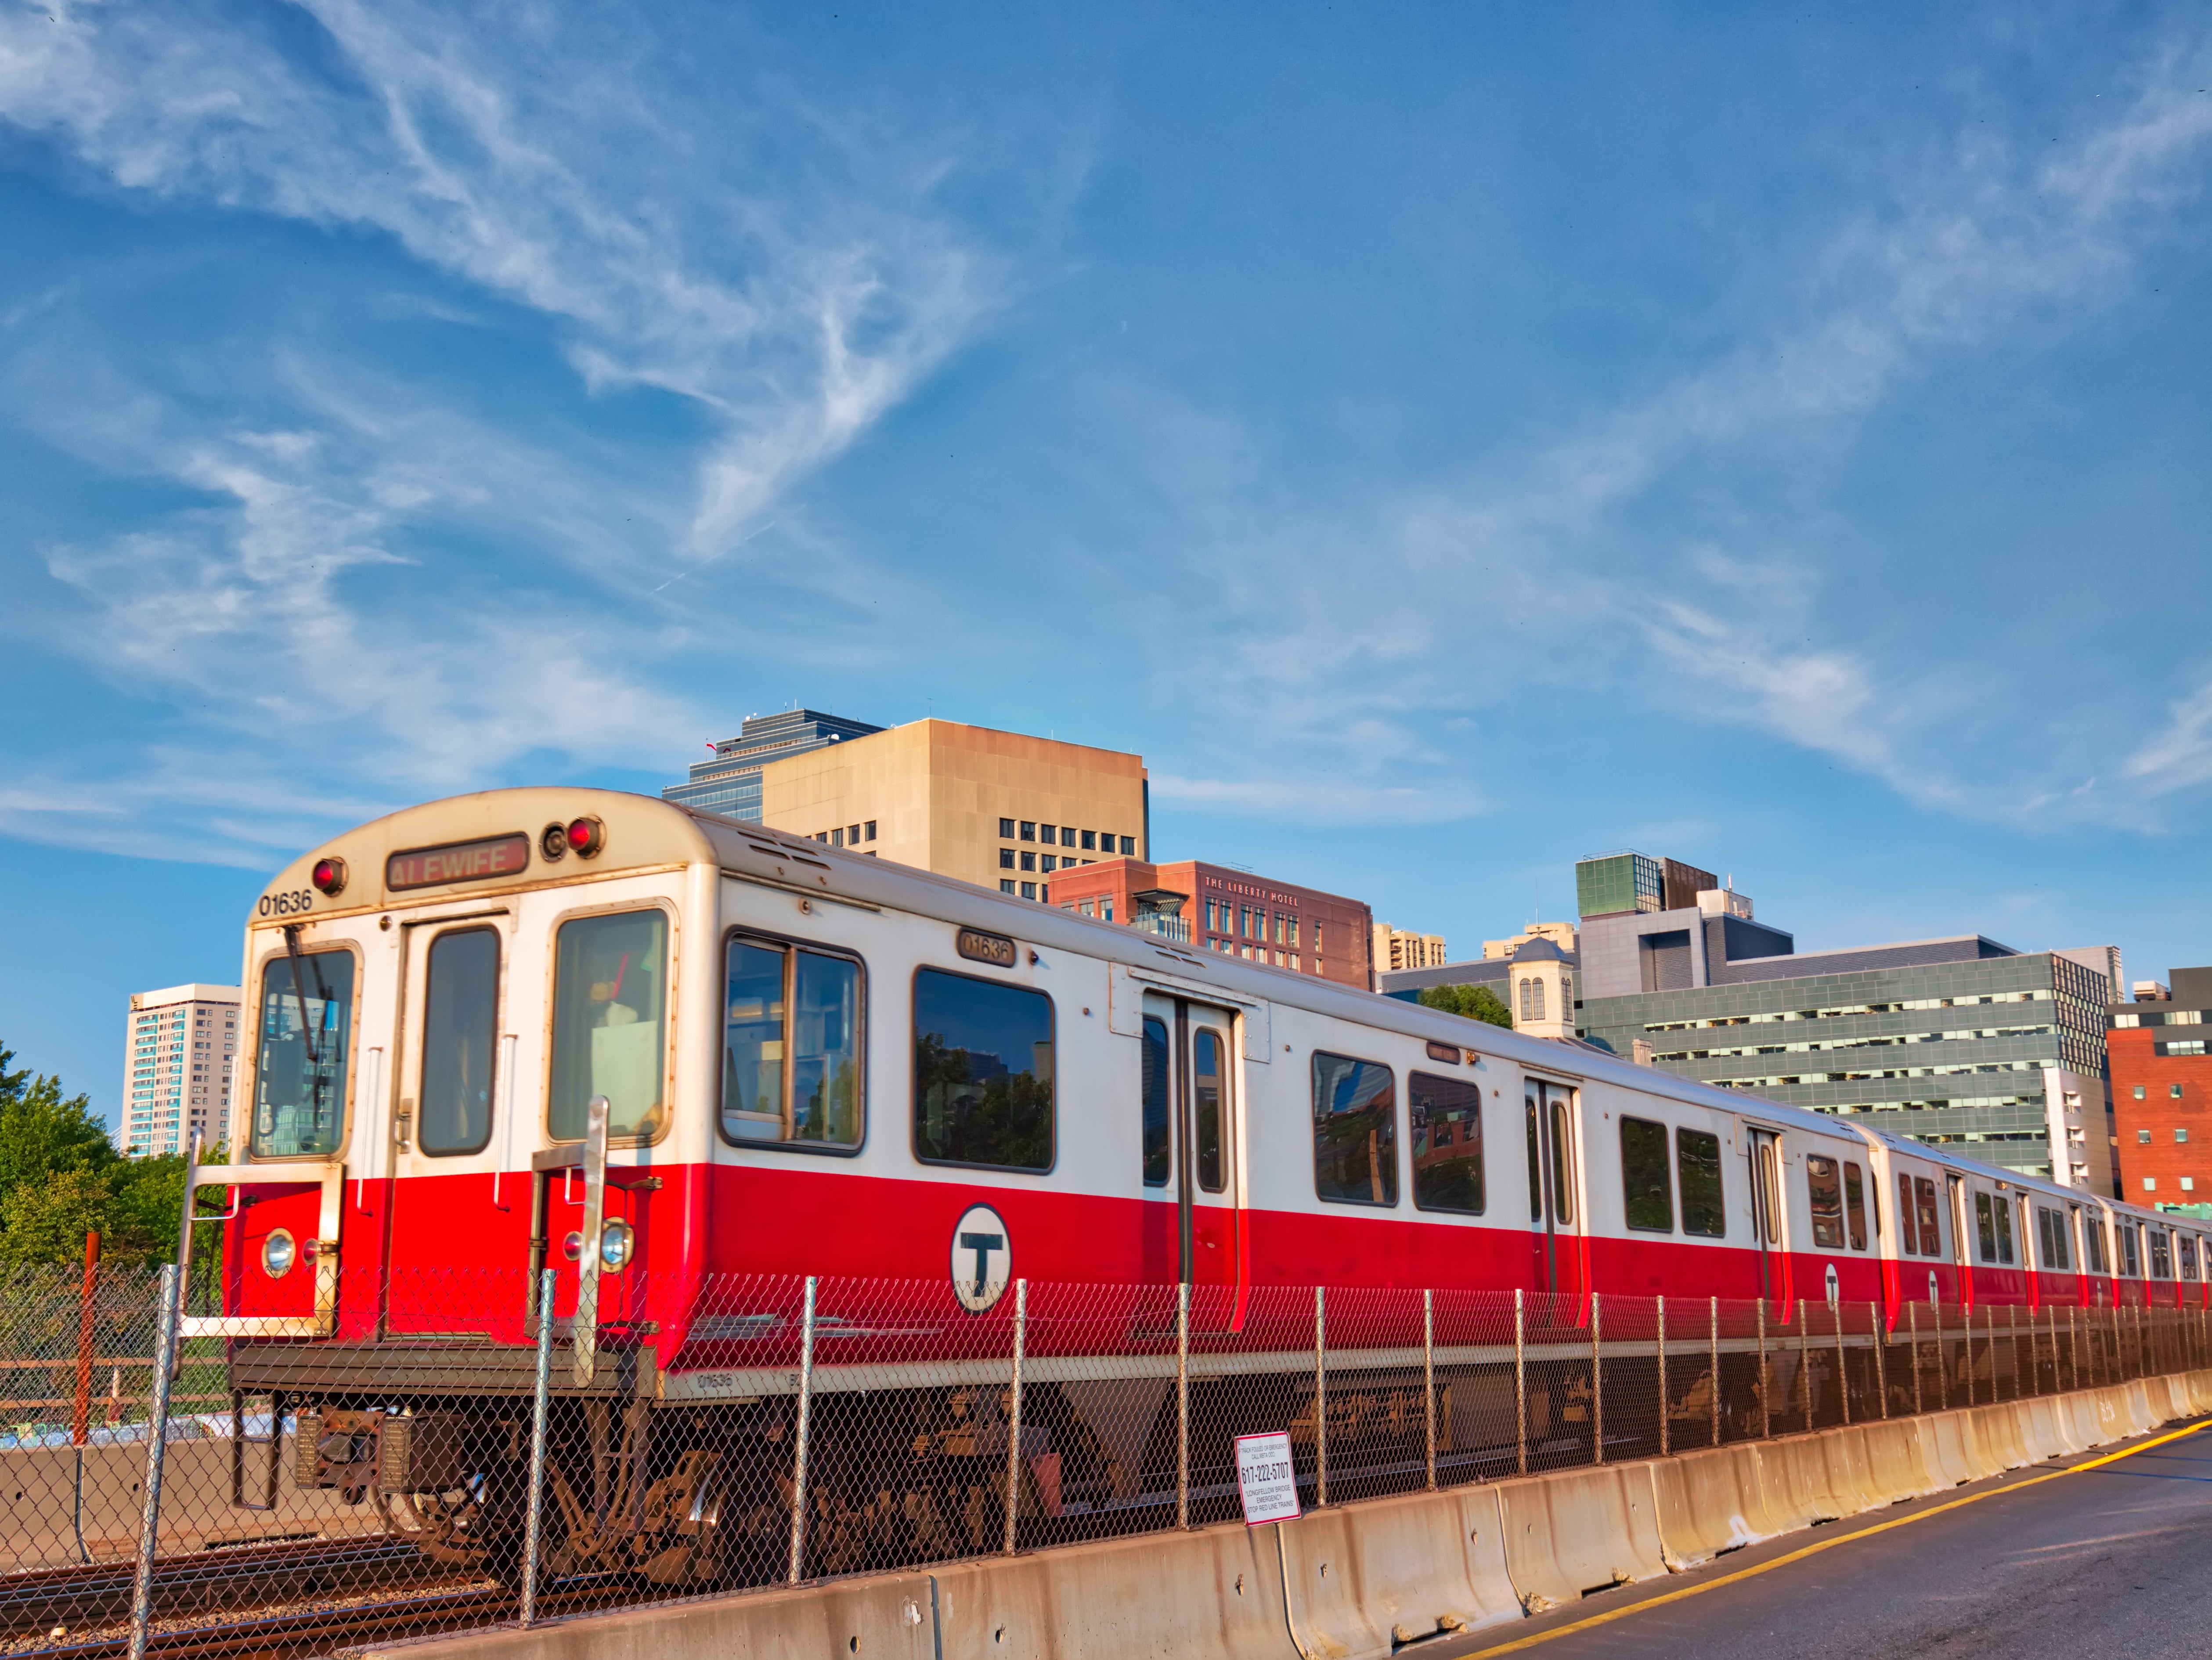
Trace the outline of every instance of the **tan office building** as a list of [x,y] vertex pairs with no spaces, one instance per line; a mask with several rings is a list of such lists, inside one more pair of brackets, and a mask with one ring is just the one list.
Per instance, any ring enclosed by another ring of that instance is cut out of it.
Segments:
[[1147,775],[1140,756],[932,719],[853,738],[808,753],[768,763],[761,770],[762,822],[773,828],[1042,901],[1054,873],[1113,857],[1149,857]]
[[1449,958],[1443,936],[1421,933],[1393,927],[1387,923],[1371,924],[1371,958],[1376,973],[1402,971],[1443,965]]

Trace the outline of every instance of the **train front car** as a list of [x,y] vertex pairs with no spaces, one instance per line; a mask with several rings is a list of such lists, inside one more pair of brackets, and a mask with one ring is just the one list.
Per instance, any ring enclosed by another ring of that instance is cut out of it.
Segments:
[[[295,1483],[375,1506],[434,1554],[496,1567],[519,1550],[542,1270],[552,1269],[560,1385],[579,1438],[604,1441],[608,1411],[652,1398],[662,1362],[683,1343],[703,1243],[705,1092],[714,1079],[715,856],[690,816],[640,798],[584,790],[520,789],[463,797],[403,811],[338,836],[286,869],[258,900],[246,927],[245,1086],[228,1164],[199,1171],[198,1185],[227,1184],[222,1315],[189,1318],[184,1333],[230,1337],[234,1390],[298,1414]],[[588,1487],[556,1447],[555,1480]]]

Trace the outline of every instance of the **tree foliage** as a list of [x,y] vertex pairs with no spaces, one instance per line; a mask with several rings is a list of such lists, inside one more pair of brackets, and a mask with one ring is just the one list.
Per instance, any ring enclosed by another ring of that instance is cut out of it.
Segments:
[[110,1261],[161,1260],[173,1254],[181,1218],[185,1159],[180,1154],[126,1160],[116,1150],[85,1095],[65,1096],[59,1078],[9,1067],[15,1055],[0,1044],[0,1262],[79,1262],[88,1231],[102,1234],[102,1256]]
[[1423,988],[1418,999],[1423,1006],[1509,1029],[1514,1025],[1509,1005],[1486,985],[1449,984]]

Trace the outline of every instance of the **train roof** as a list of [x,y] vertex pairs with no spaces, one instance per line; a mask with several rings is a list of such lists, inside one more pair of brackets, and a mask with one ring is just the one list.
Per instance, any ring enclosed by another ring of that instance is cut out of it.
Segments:
[[[727,877],[869,908],[892,908],[1011,936],[1033,950],[1076,950],[1233,1003],[1282,1005],[1364,1023],[1512,1061],[1536,1073],[1607,1084],[1804,1130],[1878,1143],[1895,1152],[1983,1177],[2080,1201],[2085,1198],[2171,1225],[2177,1219],[1978,1161],[1892,1132],[1637,1065],[1582,1041],[1544,1039],[1239,958],[1185,949],[1127,927],[665,800],[624,792],[552,786],[488,790],[404,808],[335,836],[286,866],[259,897],[248,927],[275,927],[301,920],[377,911],[573,881],[580,864],[544,860],[540,841],[579,818],[598,818],[605,827],[605,850],[590,861],[594,873],[714,865]],[[394,886],[415,873],[401,856],[453,855],[499,845],[511,861],[480,875],[422,886]],[[345,885],[329,897],[316,891],[312,878],[319,860],[343,860]]]

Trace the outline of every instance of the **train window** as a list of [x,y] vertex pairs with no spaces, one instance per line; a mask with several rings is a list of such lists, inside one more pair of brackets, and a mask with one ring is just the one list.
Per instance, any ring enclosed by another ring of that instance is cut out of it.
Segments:
[[337,1151],[343,1131],[356,966],[351,952],[327,950],[274,956],[263,970],[252,1151],[258,1158],[280,1158],[326,1155]]
[[1836,1160],[1826,1157],[1808,1154],[1804,1160],[1812,1222],[1812,1241],[1815,1249],[1840,1249],[1844,1246],[1843,1192]]
[[1486,1204],[1483,1155],[1480,1086],[1463,1080],[1417,1072],[1409,1075],[1409,1107],[1414,1203],[1421,1209],[1481,1214]]
[[2118,1226],[2120,1271],[2124,1277],[2134,1278],[2140,1277],[2140,1264],[2136,1224],[2124,1222]]
[[1680,1128],[1675,1131],[1677,1173],[1680,1185],[1683,1230],[1686,1234],[1723,1237],[1726,1232],[1719,1137],[1712,1133]]
[[1530,1219],[1532,1225],[1540,1228],[1544,1222],[1540,1164],[1538,1086],[1530,1083],[1526,1088],[1524,1099]]
[[1143,1019],[1141,1094],[1142,1181],[1147,1187],[1165,1187],[1170,1173],[1170,1051],[1168,1029],[1163,1019],[1148,1015]]
[[2087,1265],[2091,1272],[2102,1274],[2109,1272],[2105,1223],[2100,1216],[2089,1215],[2083,1218],[2083,1232]]
[[721,1130],[732,1142],[781,1144],[800,1148],[853,1148],[860,1145],[863,1130],[860,1027],[863,994],[862,966],[854,959],[775,941],[739,937],[731,939],[726,958]]
[[651,1136],[661,1126],[664,1073],[667,924],[664,913],[653,909],[579,917],[562,923],[557,932],[552,1065],[549,1106],[550,1132],[555,1140],[580,1140],[585,1134],[589,1100],[602,1094],[610,1101],[609,1131],[611,1136]]
[[1990,1195],[1977,1192],[1974,1196],[1976,1207],[1979,1260],[1984,1263],[1993,1263],[1996,1261],[1994,1214]]
[[2167,1280],[2172,1277],[2172,1260],[2168,1233],[2165,1229],[2153,1228],[2148,1230],[2150,1274],[2153,1279]]
[[1920,1253],[1912,1189],[1912,1177],[1901,1172],[1898,1177],[1899,1214],[1900,1224],[1900,1255],[1915,1256]]
[[1555,1219],[1559,1225],[1571,1225],[1574,1220],[1572,1172],[1572,1127],[1571,1120],[1571,1097],[1565,1091],[1547,1085],[1546,1094],[1550,1113],[1551,1158],[1550,1163],[1551,1195]]
[[2049,1207],[2037,1207],[2037,1219],[2042,1266],[2048,1271],[2065,1271],[2069,1267],[2064,1218],[2058,1211]]
[[1850,1246],[1852,1250],[1865,1250],[1868,1243],[1865,1209],[1865,1193],[1862,1169],[1856,1163],[1846,1162],[1844,1166],[1844,1205]]
[[418,1144],[424,1154],[472,1153],[487,1146],[490,1136],[494,1055],[496,1041],[499,944],[497,933],[489,927],[442,933],[431,943],[427,957],[422,1044]]
[[1930,1177],[1915,1177],[1914,1186],[1921,1243],[1921,1254],[1931,1259],[1942,1256],[1939,1209],[1935,1183]]
[[1192,1034],[1195,1173],[1201,1189],[1218,1194],[1226,1188],[1223,1132],[1225,1081],[1225,1046],[1218,1031],[1201,1026]]
[[1054,1159],[1054,1012],[1051,999],[1042,992],[926,968],[917,971],[915,985],[915,1151],[921,1160],[1042,1172]]
[[1995,1200],[1992,1205],[1997,1249],[1996,1262],[2008,1265],[2014,1262],[2012,1218],[2013,1207],[2009,1199],[2001,1197]]
[[2198,1278],[2198,1249],[2196,1237],[2183,1233],[2177,1233],[2176,1239],[2180,1278],[2194,1281]]
[[1623,1175],[1626,1226],[1632,1230],[1659,1232],[1674,1231],[1673,1199],[1668,1156],[1668,1128],[1662,1124],[1625,1116],[1620,1122],[1620,1146]]
[[1380,1064],[1316,1051],[1312,1059],[1314,1157],[1316,1195],[1324,1201],[1395,1206],[1397,1196],[1397,1171],[1395,1150],[1395,1081],[1391,1069]]

